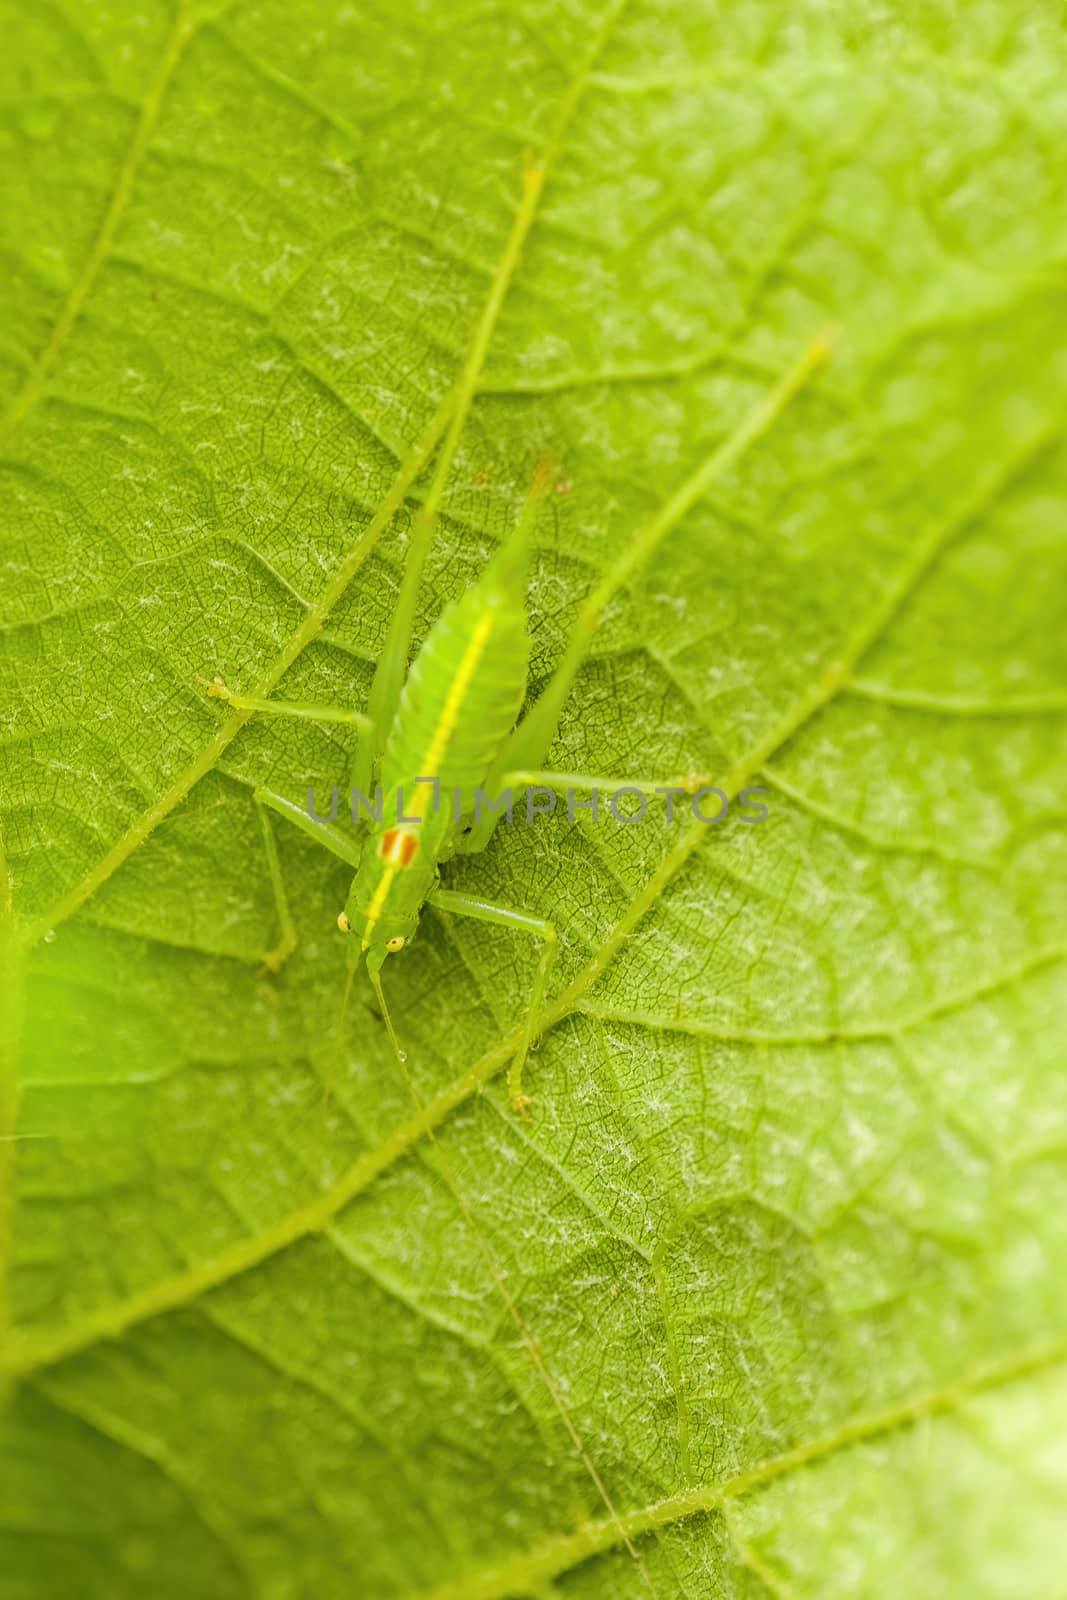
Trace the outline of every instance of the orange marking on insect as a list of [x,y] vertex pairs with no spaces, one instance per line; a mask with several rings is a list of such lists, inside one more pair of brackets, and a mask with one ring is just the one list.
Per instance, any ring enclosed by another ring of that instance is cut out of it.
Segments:
[[412,832],[397,828],[386,830],[382,836],[379,847],[379,854],[382,859],[395,867],[403,868],[408,866],[418,853],[419,843],[417,836]]

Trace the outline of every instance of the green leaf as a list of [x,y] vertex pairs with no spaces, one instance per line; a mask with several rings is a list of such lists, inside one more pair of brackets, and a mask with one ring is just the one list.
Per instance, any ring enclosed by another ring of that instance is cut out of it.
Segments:
[[[0,93],[4,177],[0,605],[0,1039],[7,1392],[0,1513],[1,1600],[589,1597],[1062,1596],[1067,1482],[1067,1027],[1065,498],[1067,58],[1058,7],[1014,0],[837,6],[671,0],[369,5],[306,0],[75,6],[10,7]],[[763,825],[549,820],[500,828],[488,852],[449,863],[446,880],[555,920],[562,943],[523,1122],[501,1087],[537,955],[521,938],[431,914],[385,980],[424,1110],[416,1115],[361,976],[342,1029],[344,866],[280,821],[275,832],[300,946],[278,975],[261,970],[278,928],[252,788],[322,792],[348,772],[352,732],[226,712],[197,675],[290,699],[364,707],[428,475],[414,449],[440,437],[449,394],[465,416],[424,587],[418,630],[472,580],[515,519],[536,457],[554,450],[560,476],[539,521],[530,603],[535,695],[561,654],[589,588],[826,327],[838,327],[832,361],[710,487],[608,610],[563,715],[551,764],[619,776],[711,772],[768,790]]]

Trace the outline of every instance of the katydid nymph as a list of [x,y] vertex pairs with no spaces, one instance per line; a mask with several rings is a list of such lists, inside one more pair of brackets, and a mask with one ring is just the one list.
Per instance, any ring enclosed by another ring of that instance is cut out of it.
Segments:
[[[529,656],[526,599],[532,531],[554,475],[549,457],[540,461],[516,526],[470,589],[443,609],[406,672],[417,585],[434,518],[418,526],[398,605],[372,685],[368,712],[245,697],[213,678],[206,691],[238,708],[355,726],[360,732],[354,771],[360,794],[379,787],[383,797],[360,844],[331,821],[318,820],[301,804],[260,786],[256,791],[282,935],[267,965],[278,966],[296,943],[265,806],[285,817],[342,857],[355,871],[337,926],[354,941],[349,977],[363,960],[399,1062],[406,1060],[386,1003],[381,976],[386,959],[411,944],[425,906],[535,937],[541,945],[518,1049],[509,1067],[508,1086],[514,1109],[527,1108],[522,1075],[558,942],[553,923],[519,908],[496,904],[442,885],[439,869],[455,855],[485,849],[500,818],[492,808],[482,815],[476,801],[532,785],[558,790],[663,792],[664,778],[614,778],[541,770],[563,708],[608,601],[721,473],[770,427],[785,405],[827,356],[828,340],[821,334],[805,350],[723,445],[708,458],[628,545],[587,597],[554,675],[526,716],[518,720],[526,694]],[[673,780],[683,789],[697,781],[687,777]]]

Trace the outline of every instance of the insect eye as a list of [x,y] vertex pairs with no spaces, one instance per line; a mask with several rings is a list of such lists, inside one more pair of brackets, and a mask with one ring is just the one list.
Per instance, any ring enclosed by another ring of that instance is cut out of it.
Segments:
[[386,941],[386,948],[391,952],[397,952],[405,945],[405,938],[402,936],[395,936]]
[[344,933],[348,933],[352,931],[350,921],[343,910],[338,914],[337,921],[337,925],[340,931]]

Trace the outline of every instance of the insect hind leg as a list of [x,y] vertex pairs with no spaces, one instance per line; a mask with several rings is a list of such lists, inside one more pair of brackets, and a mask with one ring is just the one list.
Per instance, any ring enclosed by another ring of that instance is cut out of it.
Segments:
[[[539,769],[549,750],[564,708],[610,600],[656,552],[662,543],[715,482],[735,466],[738,460],[765,436],[791,402],[829,357],[834,330],[825,330],[814,337],[724,440],[720,441],[625,546],[586,597],[556,669],[542,693],[514,731],[489,777],[489,788],[498,787],[505,773]],[[492,813],[478,821],[464,848],[476,852],[487,848],[500,817]]]

